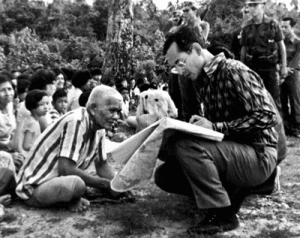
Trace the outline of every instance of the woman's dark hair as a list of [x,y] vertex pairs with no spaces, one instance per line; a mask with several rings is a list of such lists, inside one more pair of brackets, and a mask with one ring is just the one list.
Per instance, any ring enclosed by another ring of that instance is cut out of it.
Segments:
[[41,101],[44,96],[48,96],[46,92],[46,91],[36,89],[31,91],[26,95],[25,102],[25,104],[26,108],[30,111],[37,108],[38,107],[38,103]]
[[87,90],[89,91],[84,91],[79,97],[78,101],[80,106],[83,107],[85,107],[89,97],[91,93],[91,90]]
[[29,88],[29,91],[31,91],[35,89],[44,90],[46,90],[46,86],[49,84],[53,84],[56,79],[54,72],[50,70],[40,69],[32,74],[30,78],[31,84]]
[[62,67],[61,70],[64,74],[66,76],[65,80],[67,81],[71,81],[74,76],[75,72],[76,71],[72,68],[66,67]]
[[6,70],[2,70],[0,73],[0,74],[4,75],[10,79],[10,80],[14,79],[14,78],[11,72]]
[[81,88],[83,86],[91,79],[91,75],[89,70],[77,70],[72,80],[72,82],[73,86],[77,88]]
[[29,88],[31,83],[29,80],[23,79],[21,81],[20,79],[17,83],[17,88],[18,94],[21,94],[26,92],[26,90],[27,92]]
[[66,80],[66,76],[63,71],[59,68],[53,68],[52,71],[54,72],[55,76],[56,77],[61,74],[63,75],[65,82]]
[[58,89],[60,90],[55,90],[57,91],[53,94],[52,98],[53,102],[56,102],[59,98],[66,97],[67,97],[67,92],[63,89]]
[[102,72],[100,68],[91,68],[90,71],[92,76],[98,75],[102,75]]
[[11,80],[6,74],[2,74],[2,71],[0,74],[0,84],[7,82],[9,82],[12,86],[13,84]]

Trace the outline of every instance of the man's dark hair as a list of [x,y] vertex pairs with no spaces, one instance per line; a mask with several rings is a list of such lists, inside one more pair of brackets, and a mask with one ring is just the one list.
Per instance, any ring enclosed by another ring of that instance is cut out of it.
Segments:
[[165,55],[172,44],[173,43],[175,42],[177,44],[178,48],[179,51],[183,51],[188,52],[193,44],[193,43],[197,43],[203,46],[196,34],[190,28],[186,26],[185,26],[178,28],[178,31],[175,31],[175,32],[168,35],[166,40],[164,44],[163,50],[163,54]]
[[290,17],[285,17],[281,20],[284,21],[289,21],[292,28],[293,27],[297,24],[295,23],[297,23],[294,18]]
[[31,91],[26,95],[25,102],[25,104],[26,108],[30,111],[37,108],[38,107],[38,103],[41,101],[44,96],[48,96],[46,92],[47,91],[41,90],[36,89]]
[[65,97],[67,97],[67,93],[64,89],[60,89],[58,90],[54,93],[52,97],[54,103],[55,102],[60,98]]
[[75,88],[80,88],[86,84],[91,78],[91,75],[89,70],[77,70],[72,80],[72,83]]

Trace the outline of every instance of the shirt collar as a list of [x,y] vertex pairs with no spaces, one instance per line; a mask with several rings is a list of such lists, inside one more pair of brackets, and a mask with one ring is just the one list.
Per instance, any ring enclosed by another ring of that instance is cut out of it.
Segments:
[[285,40],[292,42],[290,43],[294,43],[294,42],[296,38],[296,35],[293,33],[291,37],[291,38]]
[[221,53],[219,54],[214,57],[209,61],[208,62],[203,68],[203,69],[208,77],[211,78],[214,73],[218,67],[220,62],[224,60],[225,58],[225,57],[224,53]]

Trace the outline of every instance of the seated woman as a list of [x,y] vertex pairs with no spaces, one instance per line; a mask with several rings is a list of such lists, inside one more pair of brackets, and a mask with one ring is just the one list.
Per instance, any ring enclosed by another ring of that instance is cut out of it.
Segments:
[[24,158],[20,153],[14,152],[11,148],[11,140],[14,132],[16,128],[16,121],[15,117],[13,113],[13,108],[12,104],[14,97],[15,93],[10,78],[3,74],[0,74],[0,204],[5,205],[9,204],[11,200],[11,195],[15,194],[14,193],[15,185],[15,178],[16,172],[21,166],[23,162]]
[[22,154],[22,155],[27,156],[27,155],[38,137],[40,136],[41,132],[39,121],[41,117],[46,115],[48,112],[50,104],[48,95],[47,95],[46,91],[40,90],[35,89],[35,90],[30,91],[27,95],[25,99],[25,104],[26,108],[30,111],[30,115],[26,116],[22,122],[18,125],[13,141],[16,146],[16,150]]
[[54,72],[55,76],[56,86],[56,90],[65,89],[66,79],[66,77],[63,72],[60,68],[53,68],[52,71]]
[[[31,84],[29,88],[29,92],[35,89],[41,90],[45,90],[50,98],[51,103],[52,101],[52,97],[54,93],[56,90],[56,81],[55,74],[50,70],[46,70],[42,69],[33,73],[31,77],[30,78]],[[17,125],[19,125],[24,119],[26,117],[30,115],[30,112],[26,109],[25,102],[21,102],[17,117]],[[39,119],[40,127],[41,125],[41,130],[44,131],[52,122],[50,113],[47,113],[47,114]],[[50,110],[52,110],[52,106],[50,104]]]

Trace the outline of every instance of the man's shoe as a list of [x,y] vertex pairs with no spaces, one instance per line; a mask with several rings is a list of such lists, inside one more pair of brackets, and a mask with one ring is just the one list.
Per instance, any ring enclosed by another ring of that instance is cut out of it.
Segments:
[[221,208],[219,209],[209,209],[204,219],[197,225],[188,229],[187,231],[189,235],[198,234],[205,234],[212,235],[219,232],[223,232],[232,230],[236,229],[239,225],[239,221],[237,215],[232,211],[228,209]]

